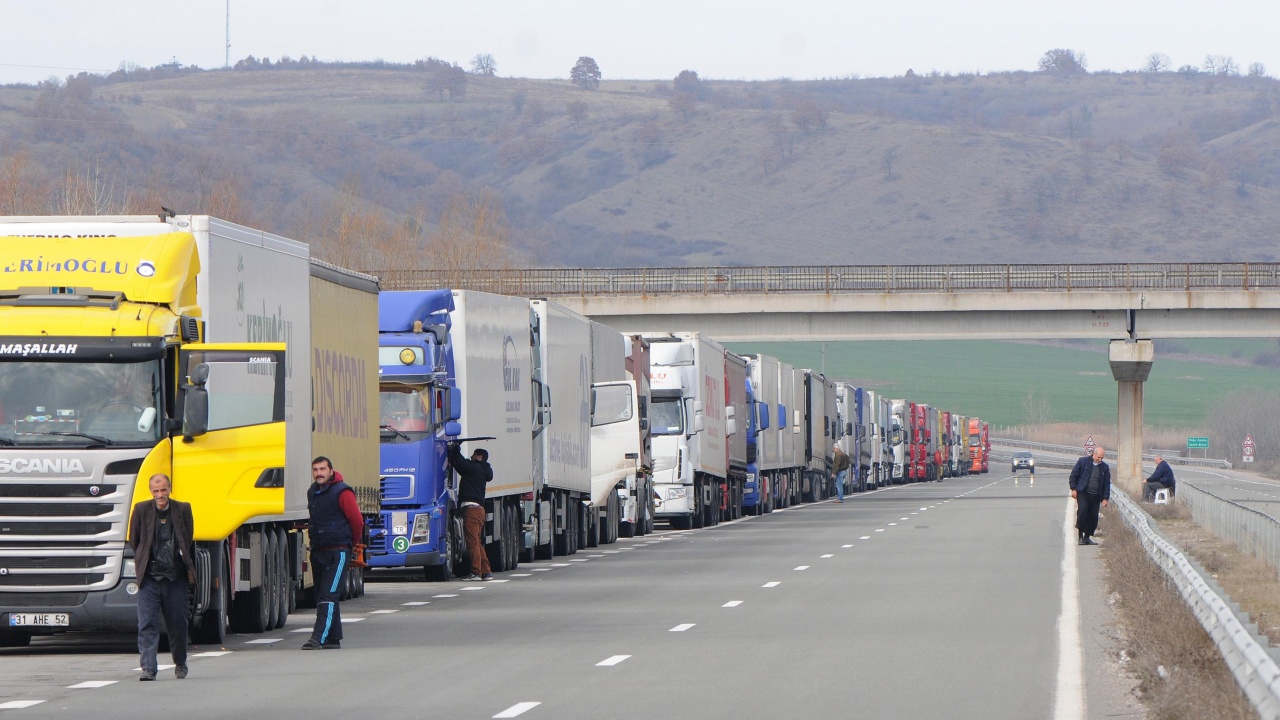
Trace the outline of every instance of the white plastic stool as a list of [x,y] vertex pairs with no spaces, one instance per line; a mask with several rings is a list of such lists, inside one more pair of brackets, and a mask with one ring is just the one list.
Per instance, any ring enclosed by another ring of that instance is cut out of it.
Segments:
[[1169,494],[1169,490],[1166,488],[1160,488],[1155,491],[1153,502],[1155,504],[1168,504],[1170,499]]

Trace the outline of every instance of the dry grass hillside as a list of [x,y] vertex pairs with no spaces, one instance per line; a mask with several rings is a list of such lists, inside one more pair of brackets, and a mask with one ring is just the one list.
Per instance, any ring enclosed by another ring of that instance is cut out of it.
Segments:
[[1272,79],[1179,74],[1105,73],[1064,77],[1032,73],[789,82],[708,82],[608,81],[589,92],[567,82],[469,76],[450,96],[424,66],[291,64],[256,70],[215,71],[163,68],[0,89],[0,214],[153,211],[161,204],[186,212],[212,212],[314,242],[324,254],[368,266],[430,266],[428,248],[448,237],[493,236],[507,265],[823,264],[1277,260],[1274,230],[1280,223],[1280,86]]

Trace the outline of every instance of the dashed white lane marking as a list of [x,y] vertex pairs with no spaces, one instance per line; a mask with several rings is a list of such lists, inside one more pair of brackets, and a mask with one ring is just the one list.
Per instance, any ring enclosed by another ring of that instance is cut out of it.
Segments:
[[550,566],[553,567],[567,567],[570,566],[566,563],[554,563]]
[[308,633],[312,632],[313,628],[298,628],[300,629],[291,630],[290,633]]
[[606,550],[605,549],[604,554],[619,554],[620,550]]
[[927,511],[928,508],[926,507],[922,507],[918,510],[923,511]]
[[862,536],[858,539],[862,540],[866,540],[871,538],[871,536]]
[[876,529],[875,532],[883,532],[886,530],[883,528],[879,529]]
[[257,639],[246,641],[246,644],[273,644],[281,641],[284,638],[260,638],[262,639]]
[[496,715],[492,716],[495,720],[497,719],[514,718],[541,704],[540,702],[523,702],[512,706]]
[[21,709],[31,707],[47,701],[44,700],[17,700],[0,703],[0,709]]
[[496,584],[509,582],[509,579],[500,579],[496,578],[485,582],[488,584]]
[[621,548],[616,552],[621,552],[630,551],[636,549],[633,547],[623,547],[625,548]]
[[576,559],[571,559],[570,562],[574,562],[581,563],[586,562],[590,559],[588,558],[574,558]]
[[775,581],[771,581],[773,582],[768,582],[761,586],[764,588],[771,588],[779,586],[782,583]]
[[[162,672],[166,670],[174,668],[175,666],[171,664],[166,665],[164,664],[158,664],[157,667],[157,672]],[[141,667],[137,667],[139,668],[134,668],[134,672],[141,672]]]
[[890,526],[895,526],[898,524],[895,522],[892,522],[887,524]]
[[429,601],[413,601],[407,602],[401,605],[415,607],[430,604]]
[[531,577],[531,574],[527,573],[515,573],[510,576],[514,578],[519,577]]
[[732,608],[737,607],[744,602],[740,600],[734,600],[725,603],[721,607],[728,608]]
[[851,544],[845,544],[847,545],[842,545],[842,548],[848,549],[846,548],[851,548],[854,546]]
[[832,554],[824,554],[819,557],[823,559],[834,557],[834,555]]
[[609,667],[614,666],[622,662],[631,657],[631,655],[615,655],[596,664],[599,667]]
[[[190,655],[190,657],[220,657],[231,654],[231,651],[208,651]],[[311,628],[308,628],[303,630],[309,632]]]
[[795,571],[801,571],[809,569],[810,566],[806,565],[802,565],[794,568]]
[[552,570],[552,568],[531,568],[532,573],[533,572],[546,572]]
[[1078,561],[1073,520],[1075,512],[1072,501],[1066,502],[1066,516],[1064,524],[1063,555],[1060,574],[1062,578],[1061,586],[1062,602],[1057,624],[1058,638],[1058,662],[1053,719],[1058,720],[1083,717],[1085,712],[1082,647],[1079,610]]
[[904,517],[900,518],[900,521],[904,521],[909,520],[909,517]]
[[460,590],[465,591],[480,591],[485,588],[482,586],[469,586],[460,588]]
[[340,621],[344,624],[360,622],[367,618],[360,617],[362,618],[344,618]]
[[431,597],[436,598],[449,598],[458,597],[458,594],[438,594]]
[[696,625],[689,622],[689,624],[681,624],[674,627],[669,630],[669,632],[684,632],[690,629]]
[[603,554],[592,554],[594,555],[589,555],[588,558],[603,558],[606,556]]
[[105,687],[119,682],[115,680],[103,680],[99,681],[88,681],[67,687],[67,689],[91,689]]
[[382,609],[382,610],[369,611],[369,615],[385,614],[389,614],[399,612],[399,609]]

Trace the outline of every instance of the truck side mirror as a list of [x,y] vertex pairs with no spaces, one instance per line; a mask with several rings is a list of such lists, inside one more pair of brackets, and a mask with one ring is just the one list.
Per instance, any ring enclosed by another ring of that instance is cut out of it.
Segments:
[[768,409],[768,405],[762,402],[758,402],[759,407],[758,418],[759,430],[765,430],[770,428],[770,414]]
[[737,432],[737,423],[736,418],[730,417],[726,421],[726,436],[734,436]]
[[[462,398],[460,388],[449,388],[446,399],[445,418],[446,421],[455,421],[460,420],[460,412],[462,405]],[[450,433],[446,432],[446,434],[459,435],[462,431],[455,433]]]
[[460,423],[455,420],[451,420],[445,423],[444,432],[446,436],[455,437],[462,435],[462,429]]
[[208,429],[208,419],[209,411],[208,392],[203,386],[187,386],[184,402],[182,435],[184,442],[191,442],[193,438],[205,434]]

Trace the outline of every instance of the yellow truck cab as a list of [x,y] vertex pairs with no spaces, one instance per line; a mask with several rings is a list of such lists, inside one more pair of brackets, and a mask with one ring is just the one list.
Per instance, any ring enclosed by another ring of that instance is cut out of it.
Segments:
[[[221,642],[229,625],[254,633],[282,625],[309,583],[305,559],[306,494],[312,453],[330,456],[369,514],[377,512],[377,279],[310,260],[307,245],[205,216],[119,217],[0,217],[0,646],[26,644],[33,635],[75,630],[128,630],[136,628],[137,577],[127,536],[131,506],[149,499],[148,478],[160,472],[172,477],[174,498],[193,504],[197,572],[192,627],[196,642]],[[349,595],[362,590],[358,573],[349,579]]]

